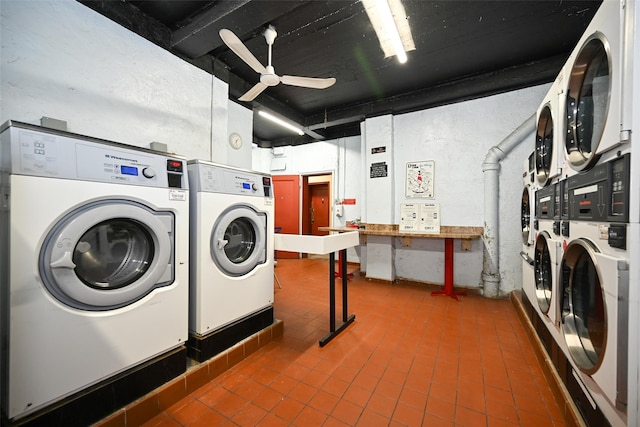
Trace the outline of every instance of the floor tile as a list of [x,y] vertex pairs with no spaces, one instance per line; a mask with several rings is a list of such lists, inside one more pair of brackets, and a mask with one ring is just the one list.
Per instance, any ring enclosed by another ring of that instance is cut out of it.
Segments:
[[278,274],[283,289],[275,288],[274,315],[283,321],[283,333],[239,363],[186,396],[180,392],[182,384],[162,387],[161,414],[152,415],[143,425],[149,427],[245,425],[258,426],[406,426],[453,427],[564,426],[561,410],[553,396],[511,301],[468,296],[456,300],[430,296],[430,289],[414,284],[391,285],[367,280],[356,274],[349,284],[349,313],[356,313],[356,321],[325,347],[319,347],[318,342],[328,331],[327,261],[322,259],[282,260],[278,263]]

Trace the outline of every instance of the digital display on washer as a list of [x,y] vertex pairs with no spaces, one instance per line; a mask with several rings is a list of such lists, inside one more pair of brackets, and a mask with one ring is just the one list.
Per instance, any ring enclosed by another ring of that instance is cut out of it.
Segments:
[[138,176],[138,168],[129,166],[124,166],[124,165],[120,167],[120,170],[123,175],[127,175]]
[[251,185],[250,184],[245,182],[246,183],[242,183],[242,188],[246,190],[250,190],[251,189]]

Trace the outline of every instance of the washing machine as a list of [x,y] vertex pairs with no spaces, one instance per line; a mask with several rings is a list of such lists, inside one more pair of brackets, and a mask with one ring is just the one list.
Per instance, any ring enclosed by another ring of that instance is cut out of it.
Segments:
[[536,215],[534,226],[536,231],[533,249],[534,269],[534,282],[536,297],[535,304],[541,318],[555,343],[549,343],[547,350],[551,355],[552,351],[551,346],[555,345],[562,340],[558,313],[559,309],[559,288],[558,284],[559,278],[558,268],[562,255],[561,215],[562,207],[563,181],[557,181],[536,191]]
[[273,323],[274,273],[274,205],[271,175],[239,169],[200,160],[189,160],[188,171],[192,195],[191,200],[190,251],[190,308],[189,327],[190,331],[189,348],[191,357],[203,361],[230,347],[241,340]]
[[563,289],[562,314],[562,329],[574,375],[583,385],[585,394],[612,425],[626,425],[627,392],[629,312],[629,259],[627,248],[630,196],[629,186],[630,168],[630,154],[626,154],[604,163],[599,163],[588,172],[571,177],[568,183],[569,205],[569,221],[567,244],[561,263],[561,281]]
[[523,165],[523,188],[521,202],[521,226],[522,248],[520,254],[522,261],[522,290],[529,303],[534,303],[536,299],[534,276],[534,253],[535,233],[533,224],[535,217],[535,191],[536,187],[535,180],[535,151],[526,158]]
[[[16,420],[44,413],[41,423],[67,425],[90,424],[154,388],[185,370],[188,329],[188,234],[189,196],[185,160],[151,151],[17,122],[7,122],[0,128],[3,204],[1,263],[4,271],[0,299],[2,306],[2,412],[7,419]],[[140,378],[140,372],[157,372],[161,378]]]
[[623,46],[623,26],[625,10],[624,2],[619,0],[604,0],[602,4],[573,51],[563,69],[565,76],[563,88],[565,112],[564,153],[565,175],[570,176],[593,167],[599,159],[606,161],[615,157],[617,148],[629,151],[629,132],[621,130],[622,120],[622,82],[624,69]]

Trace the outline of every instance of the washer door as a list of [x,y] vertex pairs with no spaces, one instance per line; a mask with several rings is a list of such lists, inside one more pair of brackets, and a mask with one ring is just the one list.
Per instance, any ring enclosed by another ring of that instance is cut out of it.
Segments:
[[521,208],[521,216],[522,238],[522,243],[526,245],[530,245],[529,238],[530,240],[531,226],[531,213],[530,192],[529,187],[525,186],[522,193]]
[[214,262],[225,274],[235,277],[246,275],[259,265],[266,262],[267,258],[266,245],[266,230],[267,222],[266,213],[257,211],[248,205],[235,205],[226,209],[219,217],[214,225],[210,240],[211,255]]
[[605,305],[605,297],[596,255],[599,251],[593,243],[586,239],[578,239],[571,242],[565,251],[561,265],[561,273],[563,288],[563,297],[562,322],[563,331],[570,355],[580,370],[589,375],[597,371],[603,359],[606,350],[607,330],[607,319]]
[[570,167],[579,172],[590,167],[597,161],[596,150],[603,135],[609,107],[612,79],[611,75],[612,71],[610,53],[603,34],[597,33],[585,43],[579,52],[574,63],[569,77],[566,104],[566,133],[565,146]]
[[125,200],[105,200],[84,205],[64,217],[53,227],[44,240],[39,257],[39,271],[45,287],[56,299],[69,306],[85,310],[109,310],[125,306],[139,300],[157,287],[169,285],[174,281],[173,258],[174,236],[174,215],[169,212],[157,212],[139,203]]
[[554,152],[554,126],[552,112],[549,105],[545,105],[541,111],[538,119],[535,144],[535,158],[536,180],[541,186],[547,185],[552,172],[552,162],[555,161],[553,154]]
[[549,236],[546,232],[542,232],[538,236],[535,243],[534,264],[534,271],[536,294],[536,298],[539,306],[543,314],[548,314],[551,306],[553,287],[553,275],[552,258],[550,248],[551,242]]

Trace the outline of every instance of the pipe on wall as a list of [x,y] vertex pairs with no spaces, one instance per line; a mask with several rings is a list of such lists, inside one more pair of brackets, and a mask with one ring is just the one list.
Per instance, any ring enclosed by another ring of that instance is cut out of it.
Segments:
[[483,295],[490,298],[496,298],[500,296],[499,244],[499,181],[500,161],[506,157],[512,150],[535,130],[536,120],[535,112],[501,142],[489,150],[482,165],[484,176],[484,229],[483,240],[485,247],[483,262],[482,283]]

